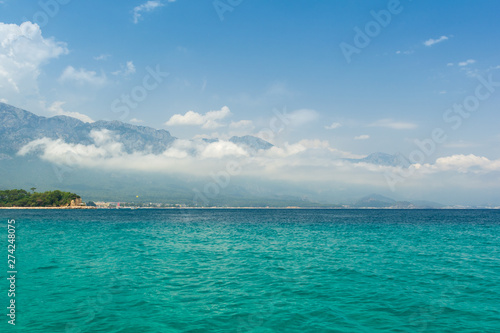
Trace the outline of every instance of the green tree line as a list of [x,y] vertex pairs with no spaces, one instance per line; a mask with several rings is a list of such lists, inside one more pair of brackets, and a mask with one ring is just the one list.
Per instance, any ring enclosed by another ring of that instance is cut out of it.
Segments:
[[33,193],[30,193],[25,190],[19,189],[15,189],[13,190],[0,190],[0,207],[57,207],[69,205],[72,202],[70,201],[81,197],[76,194],[68,192],[64,192],[57,190],[40,193],[36,192],[32,189]]

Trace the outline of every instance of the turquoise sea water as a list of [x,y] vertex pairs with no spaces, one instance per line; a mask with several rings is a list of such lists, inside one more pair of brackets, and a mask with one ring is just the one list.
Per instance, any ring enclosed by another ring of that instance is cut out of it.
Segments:
[[500,332],[500,211],[485,210],[151,210],[33,211],[0,210],[3,251],[2,275],[7,276],[7,219],[16,219],[16,327],[7,324],[8,282],[5,278],[0,286],[0,300],[3,311],[0,332],[374,332]]

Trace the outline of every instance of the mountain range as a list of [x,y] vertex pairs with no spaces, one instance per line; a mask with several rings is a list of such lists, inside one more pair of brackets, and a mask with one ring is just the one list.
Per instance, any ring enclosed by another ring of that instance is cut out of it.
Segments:
[[[90,145],[94,143],[93,131],[106,130],[115,134],[115,140],[121,143],[124,151],[130,153],[147,151],[153,154],[161,154],[179,140],[166,130],[128,124],[118,121],[97,121],[89,124],[68,116],[43,117],[7,104],[0,103],[0,173],[5,176],[0,180],[0,188],[29,188],[33,186],[46,190],[57,189],[72,191],[95,200],[117,201],[118,196],[122,200],[134,200],[136,193],[141,193],[141,200],[155,201],[188,202],[192,200],[194,188],[201,188],[207,181],[179,177],[175,175],[163,175],[87,169],[57,165],[40,159],[36,154],[21,156],[17,154],[22,147],[35,140],[45,138],[63,141],[70,144]],[[259,206],[275,205],[280,206],[333,206],[332,200],[313,199],[315,194],[277,182],[268,187],[250,180],[234,181],[232,186],[216,197],[210,200],[210,205]],[[399,207],[404,208],[429,207],[429,204],[401,202],[375,195],[352,202],[351,207]],[[409,162],[401,155],[392,155],[378,152],[361,159],[349,159],[348,162],[409,167]],[[232,136],[229,141],[251,153],[272,148],[272,144],[254,136]],[[219,142],[218,138],[200,139],[207,143]]]
[[[168,131],[154,129],[150,127],[132,125],[117,121],[97,121],[93,123],[86,123],[74,118],[66,116],[42,117],[29,112],[0,102],[0,153],[9,154],[17,153],[21,147],[34,140],[42,138],[61,139],[67,143],[88,145],[94,143],[94,139],[90,135],[93,130],[109,130],[117,135],[118,142],[123,144],[124,150],[128,153],[150,151],[155,154],[160,154],[172,145],[177,138],[172,136]],[[241,137],[233,136],[229,141],[255,150],[272,148],[272,144],[254,136],[247,135]],[[213,143],[219,139],[212,139]]]
[[371,154],[366,157],[358,159],[343,159],[353,163],[367,163],[376,165],[387,166],[401,167],[408,168],[412,163],[403,155],[398,153],[393,155],[385,153],[380,152],[376,152]]
[[421,208],[442,208],[445,206],[436,202],[426,201],[397,201],[388,197],[377,194],[370,194],[370,195],[363,197],[355,202],[351,207],[356,208],[391,208],[398,209]]

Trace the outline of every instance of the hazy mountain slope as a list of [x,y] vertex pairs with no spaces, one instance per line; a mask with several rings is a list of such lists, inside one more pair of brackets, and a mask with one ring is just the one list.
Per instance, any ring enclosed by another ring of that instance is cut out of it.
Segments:
[[[43,138],[60,139],[67,143],[87,145],[94,144],[93,131],[110,130],[113,134],[114,140],[122,144],[125,152],[150,152],[158,155],[169,148],[177,139],[165,130],[157,130],[153,128],[128,124],[117,121],[99,121],[92,123],[85,123],[77,119],[65,116],[45,117],[38,116],[32,113],[0,102],[0,188],[8,189],[37,187],[40,191],[58,189],[77,193],[89,200],[154,202],[179,203],[190,205],[249,206],[319,206],[337,204],[346,204],[345,195],[359,197],[363,193],[360,188],[352,187],[341,191],[317,192],[306,183],[294,184],[272,180],[260,181],[253,178],[235,177],[214,196],[204,192],[205,186],[215,181],[209,177],[195,177],[182,174],[102,170],[98,168],[87,169],[74,165],[70,167],[53,164],[40,158],[35,154],[17,156],[19,149],[31,141]],[[426,207],[440,207],[439,204],[427,202],[402,202],[378,195],[370,195],[356,201],[351,207],[405,208]],[[409,162],[400,155],[392,155],[381,153],[374,153],[362,159],[349,159],[352,163],[361,162],[383,165],[399,165],[408,166]],[[228,140],[251,153],[272,148],[272,144],[256,137],[247,136],[234,136]],[[196,202],[194,194],[203,192],[205,197],[200,201]],[[217,138],[201,140],[206,144],[218,142]]]
[[[42,138],[61,139],[68,143],[88,145],[93,144],[94,140],[91,136],[92,130],[108,130],[113,132],[117,141],[123,144],[124,149],[128,154],[137,151],[159,154],[166,150],[177,139],[165,130],[159,130],[149,127],[132,125],[116,121],[99,121],[92,123],[85,123],[77,119],[68,116],[42,117],[27,111],[0,102],[0,153],[14,154],[22,147],[31,141]],[[234,136],[229,141],[253,150],[268,149],[274,145],[259,138],[248,135],[241,137]],[[205,142],[218,142],[217,138]]]
[[88,145],[94,143],[93,139],[90,135],[93,130],[101,130],[106,129],[112,131],[118,135],[118,141],[122,143],[126,152],[151,150],[155,153],[160,153],[170,146],[177,139],[165,130],[158,130],[148,127],[131,125],[116,121],[98,121],[94,123],[85,123],[75,118],[64,116],[57,116],[49,118],[38,116],[32,113],[6,104],[0,103],[0,152],[13,153],[17,152],[21,147],[34,140],[46,137],[52,139],[61,139],[68,143]]
[[397,154],[393,155],[385,153],[380,152],[376,152],[371,154],[364,158],[358,159],[344,159],[353,163],[358,163],[362,162],[376,165],[389,166],[395,166],[408,167],[412,164],[408,159],[401,154]]
[[274,146],[270,143],[266,141],[256,137],[248,135],[240,137],[236,136],[231,137],[229,141],[234,143],[238,145],[243,145],[254,150],[258,150],[262,149],[267,150]]

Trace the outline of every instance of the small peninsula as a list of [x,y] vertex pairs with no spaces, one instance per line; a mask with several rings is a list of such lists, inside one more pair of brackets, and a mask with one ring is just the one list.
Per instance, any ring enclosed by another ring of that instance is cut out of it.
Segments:
[[59,191],[60,190],[41,192],[35,192],[36,188],[31,188],[31,193],[22,189],[4,190],[0,190],[0,207],[3,208],[82,208],[86,207],[82,201],[80,196],[74,193]]

